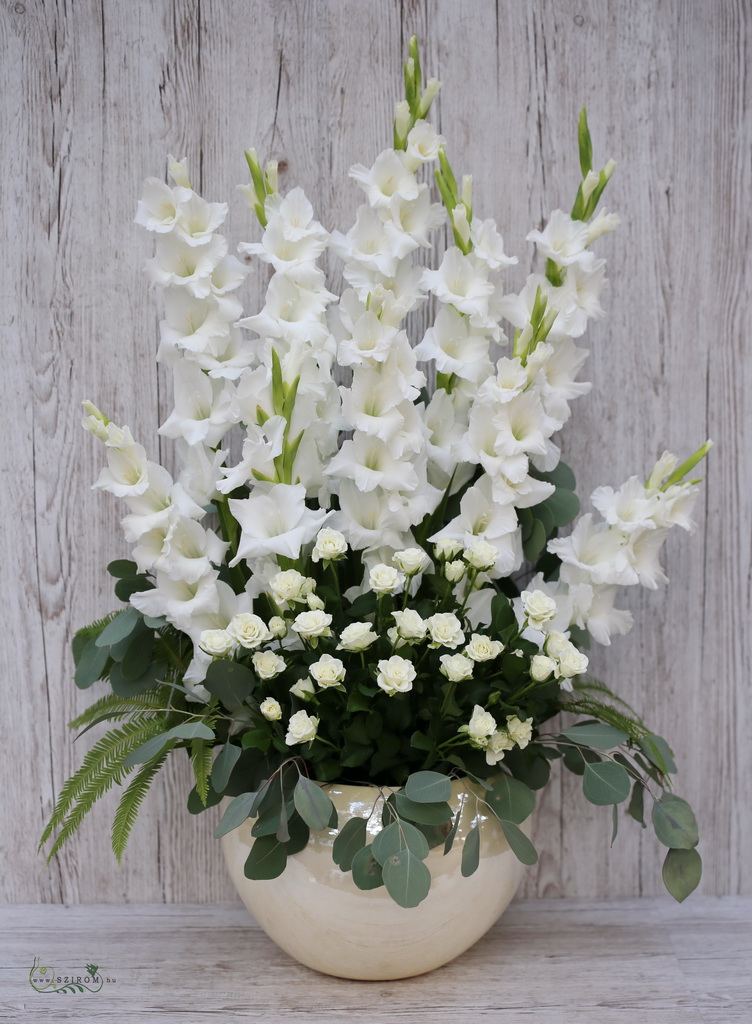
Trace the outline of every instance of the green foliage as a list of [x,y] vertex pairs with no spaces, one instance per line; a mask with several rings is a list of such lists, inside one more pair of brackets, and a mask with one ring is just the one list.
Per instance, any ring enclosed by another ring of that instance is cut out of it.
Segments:
[[119,864],[121,860],[142,803],[153,781],[167,758],[169,750],[166,750],[142,766],[131,781],[120,799],[114,818],[112,828],[112,848]]
[[656,836],[663,845],[675,849],[692,849],[698,844],[699,840],[698,826],[694,815],[688,803],[680,797],[670,793],[666,793],[653,805],[652,820]]
[[506,774],[501,774],[485,797],[490,808],[499,819],[509,821],[515,824],[520,824],[529,817],[535,806],[535,796],[532,790],[522,782]]
[[430,871],[409,846],[390,856],[382,866],[383,880],[388,893],[399,906],[406,908],[416,907],[428,896],[431,883]]
[[667,853],[663,866],[662,877],[667,890],[678,902],[683,902],[698,886],[701,878],[702,870],[702,860],[696,849],[670,848]]
[[[205,739],[197,738],[191,741],[190,756],[196,784],[196,790],[203,805],[206,806],[209,792],[209,781],[212,768],[212,748]],[[213,738],[211,732],[209,737]]]
[[478,869],[480,860],[480,828],[475,824],[470,830],[465,838],[462,851],[461,860],[461,874],[465,877],[469,877]]
[[627,799],[630,793],[630,776],[622,765],[612,761],[604,761],[598,763],[585,765],[583,779],[583,791],[586,798],[592,803],[598,805],[607,805],[619,803]]

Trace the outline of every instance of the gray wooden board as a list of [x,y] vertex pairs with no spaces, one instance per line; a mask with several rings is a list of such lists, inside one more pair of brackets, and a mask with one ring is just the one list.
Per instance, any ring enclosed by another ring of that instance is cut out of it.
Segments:
[[[752,981],[746,966],[752,953],[751,898],[697,898],[677,908],[664,899],[611,901],[541,900],[515,902],[489,934],[456,962],[426,976],[398,982],[350,982],[319,975],[295,963],[271,943],[242,908],[236,904],[92,906],[5,906],[0,912],[4,938],[0,958],[0,1012],[11,1021],[173,1021],[178,1014],[188,1022],[241,1019],[274,1022],[368,1021],[377,1024],[422,1024],[427,1018],[445,1024],[461,1019],[508,1022],[531,1019],[540,1024],[729,1024],[748,1021],[752,1012]],[[36,993],[29,985],[29,970],[36,956],[59,974],[75,973],[93,959],[105,980],[101,992],[61,995]]]
[[[497,217],[509,250],[521,258],[509,281],[517,286],[532,264],[524,235],[553,208],[570,203],[578,170],[574,128],[579,107],[587,103],[597,159],[619,161],[605,205],[622,213],[623,227],[599,246],[610,261],[609,317],[589,332],[591,395],[577,403],[562,442],[586,496],[594,486],[641,475],[664,446],[685,452],[714,437],[697,535],[671,537],[665,559],[670,589],[624,596],[638,621],[632,634],[593,656],[593,668],[672,739],[681,771],[678,790],[694,804],[706,834],[704,893],[748,893],[752,885],[752,768],[749,630],[751,385],[747,348],[750,269],[750,4],[745,0],[624,0],[620,4],[583,0],[433,0],[131,0],[9,0],[0,11],[2,277],[0,327],[3,349],[3,590],[5,618],[1,658],[4,800],[0,823],[0,898],[15,902],[231,900],[207,821],[190,818],[182,810],[190,779],[186,762],[173,765],[148,801],[121,870],[114,866],[107,833],[117,794],[110,794],[69,848],[48,868],[34,849],[54,796],[96,734],[73,746],[65,723],[89,701],[71,686],[71,632],[114,605],[105,563],[128,553],[119,533],[117,502],[90,490],[102,452],[80,428],[79,400],[89,396],[170,464],[170,444],[159,445],[155,429],[171,405],[169,381],[154,365],[158,315],[142,269],[150,241],[132,222],[142,178],[164,173],[166,152],[187,157],[207,198],[229,200],[231,243],[258,236],[234,184],[246,178],[242,148],[250,144],[283,162],[282,186],[304,185],[326,227],[346,226],[359,198],[346,170],[354,161],[370,162],[390,140],[391,103],[399,96],[400,63],[413,30],[422,36],[425,68],[445,83],[435,113],[457,172],[475,175],[475,212]],[[609,813],[585,804],[576,778],[556,776],[541,800],[537,829],[541,860],[524,885],[526,895],[610,897],[660,893],[661,850],[650,835],[625,826],[611,851]],[[265,274],[256,267],[243,294],[248,311],[258,306]]]

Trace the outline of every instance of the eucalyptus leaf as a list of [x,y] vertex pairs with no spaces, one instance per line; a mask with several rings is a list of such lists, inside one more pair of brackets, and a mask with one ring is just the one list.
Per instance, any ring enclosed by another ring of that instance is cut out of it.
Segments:
[[228,741],[221,749],[215,760],[212,768],[211,777],[212,785],[217,792],[223,792],[227,785],[232,771],[241,755],[241,748],[235,744]]
[[583,791],[586,798],[595,805],[606,805],[617,804],[628,798],[630,793],[630,778],[626,770],[619,764],[608,761],[604,761],[594,764],[585,764],[583,783]]
[[463,846],[461,860],[461,873],[463,877],[468,877],[474,873],[478,868],[480,860],[480,830],[476,824],[468,833],[465,839]]
[[574,742],[585,745],[598,750],[609,750],[625,742],[629,737],[625,732],[605,723],[596,721],[577,724],[563,731],[563,735]]
[[631,798],[627,809],[630,816],[644,828],[648,827],[647,826],[644,819],[644,784],[639,780],[635,780],[633,785]]
[[418,803],[427,803],[446,802],[451,798],[451,781],[447,776],[431,771],[419,771],[410,775],[405,784],[404,790],[407,798]]
[[138,575],[138,568],[136,562],[131,560],[122,559],[111,561],[107,566],[107,572],[113,577],[117,579],[129,578]]
[[353,817],[346,822],[335,839],[333,845],[332,856],[335,863],[343,872],[350,871],[355,854],[365,846],[367,837],[367,823],[365,818]]
[[332,816],[333,804],[327,794],[314,782],[301,774],[294,789],[294,807],[311,830],[320,831],[328,827]]
[[497,817],[518,824],[522,823],[532,812],[535,806],[535,795],[531,789],[521,781],[503,773],[494,783],[492,788],[485,799]]
[[113,691],[117,696],[126,698],[138,695],[154,687],[156,683],[160,681],[166,670],[164,663],[152,661],[144,674],[136,679],[128,679],[123,675],[121,663],[114,663],[111,667],[108,678]]
[[539,519],[534,519],[529,537],[523,543],[523,552],[526,559],[531,562],[536,562],[538,558],[544,550],[547,540],[546,531],[543,523]]
[[401,791],[394,794],[397,811],[401,818],[422,824],[435,825],[448,821],[452,816],[451,806],[445,802],[426,803],[414,801],[409,798]]
[[127,637],[141,621],[141,614],[134,608],[129,606],[114,617],[97,637],[95,642],[98,647],[109,647]]
[[147,672],[152,661],[154,645],[154,634],[146,630],[141,630],[131,639],[121,661],[121,673],[127,680],[136,680]]
[[614,804],[612,808],[612,832],[610,845],[612,846],[618,834],[619,818],[618,805]]
[[384,884],[389,894],[398,905],[405,908],[417,907],[426,897],[430,891],[431,875],[429,870],[419,857],[414,854],[408,847],[389,857],[382,868]]
[[456,812],[451,829],[446,838],[444,845],[443,855],[446,856],[451,850],[453,846],[457,833],[461,817],[461,810],[464,805]]
[[217,697],[230,710],[237,710],[252,692],[256,683],[255,675],[246,667],[226,659],[215,659],[208,667],[204,685],[211,694]]
[[83,649],[76,667],[74,679],[75,685],[81,689],[87,689],[96,681],[100,679],[106,667],[109,657],[109,648],[97,646],[96,638],[91,638]]
[[286,867],[287,855],[285,844],[281,842],[273,835],[256,838],[244,866],[244,873],[247,878],[254,880],[269,880],[280,876]]
[[699,841],[699,836],[697,822],[691,808],[687,802],[681,798],[670,793],[665,793],[660,800],[654,803],[652,813],[652,821],[657,838],[664,845],[673,849],[693,849]]
[[169,732],[164,732],[150,738],[129,753],[123,760],[123,767],[130,768],[138,764],[147,762],[160,753],[170,740]]
[[310,834],[310,830],[308,826],[298,813],[292,814],[286,824],[287,828],[288,839],[285,844],[286,852],[288,856],[292,856],[305,848],[309,842]]
[[398,821],[387,826],[376,835],[371,848],[373,855],[382,866],[388,857],[398,854],[401,850],[408,849],[421,859],[428,857],[429,847],[426,838],[420,831],[408,822]]
[[351,865],[353,881],[357,888],[366,891],[378,888],[383,885],[382,867],[372,854],[372,845],[362,847],[354,856]]
[[202,722],[186,722],[178,725],[170,729],[165,735],[167,738],[186,739],[202,739],[209,740],[214,739],[214,731]]
[[667,890],[680,903],[695,890],[699,884],[702,872],[702,860],[696,849],[670,848],[667,853],[663,866],[662,873],[663,880]]
[[676,773],[677,769],[669,746],[665,739],[655,734],[648,734],[640,738],[639,744],[648,759],[662,772],[668,774]]
[[214,837],[219,838],[232,831],[249,818],[256,793],[243,793],[233,798],[228,804],[220,821],[214,831]]
[[576,518],[580,510],[580,503],[576,494],[571,490],[561,487],[557,487],[556,491],[543,503],[552,514],[555,526],[560,527],[566,526]]
[[532,843],[522,831],[517,824],[504,820],[500,820],[500,824],[511,850],[517,858],[522,863],[526,865],[532,865],[536,863],[538,859],[538,855]]

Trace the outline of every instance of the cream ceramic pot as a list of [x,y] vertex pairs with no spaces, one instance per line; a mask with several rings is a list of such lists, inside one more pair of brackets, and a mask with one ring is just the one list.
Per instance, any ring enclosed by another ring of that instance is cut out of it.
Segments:
[[[250,819],[221,839],[225,860],[237,891],[253,917],[274,942],[302,964],[326,974],[349,979],[382,980],[410,977],[436,969],[460,955],[484,935],[507,907],[519,886],[524,868],[511,851],[497,820],[477,798],[484,790],[464,780],[453,782],[451,805],[454,812],[462,804],[460,823],[452,850],[444,857],[442,845],[431,850],[426,861],[433,879],[428,897],[416,908],[406,909],[396,905],[383,887],[365,892],[355,887],[350,873],[342,873],[331,859],[336,830],[313,832],[306,848],[288,859],[284,873],[274,880],[248,880],[243,871],[252,843]],[[379,792],[376,787],[333,784],[323,787],[337,808],[340,829],[351,816],[369,817]],[[481,851],[479,870],[467,878],[461,876],[460,865],[464,840],[474,823],[480,825]],[[380,829],[379,808],[368,823],[369,842]],[[529,837],[529,818],[521,827]]]

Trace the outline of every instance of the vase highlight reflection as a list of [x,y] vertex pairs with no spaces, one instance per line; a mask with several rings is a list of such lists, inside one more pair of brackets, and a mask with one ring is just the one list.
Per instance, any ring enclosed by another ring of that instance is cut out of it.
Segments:
[[[324,974],[359,980],[392,980],[422,974],[450,962],[477,942],[505,910],[522,880],[524,868],[511,851],[497,820],[481,801],[483,790],[471,782],[454,780],[450,802],[453,812],[463,804],[454,844],[445,857],[442,844],[432,849],[425,862],[433,876],[430,892],[420,906],[406,909],[397,905],[383,887],[367,891],[356,888],[351,874],[340,871],[331,859],[336,830],[313,833],[307,847],[290,858],[282,875],[272,880],[248,880],[243,869],[254,840],[251,836],[252,818],[222,838],[222,848],[232,881],[251,915],[275,943],[301,963]],[[324,787],[338,811],[340,829],[351,817],[368,817],[378,794],[375,786],[330,784]],[[464,839],[474,824],[480,827],[480,866],[469,878],[460,874]],[[379,808],[368,823],[369,843],[381,828]],[[520,827],[529,837],[530,819]]]

